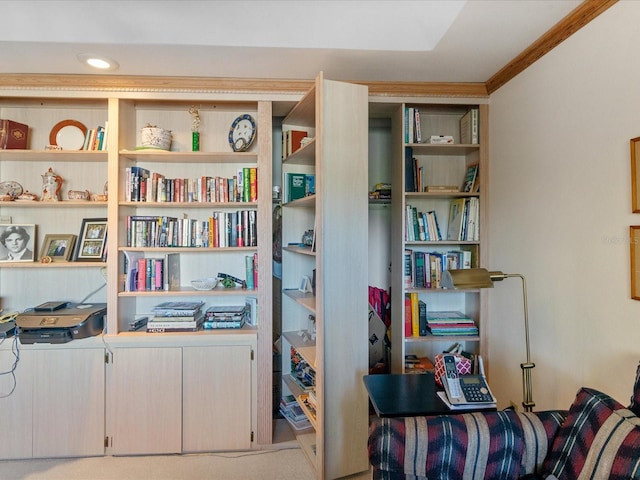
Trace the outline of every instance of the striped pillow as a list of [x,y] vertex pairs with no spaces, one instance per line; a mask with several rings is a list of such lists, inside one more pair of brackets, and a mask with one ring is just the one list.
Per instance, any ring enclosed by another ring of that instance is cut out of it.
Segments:
[[580,478],[619,480],[640,479],[640,456],[637,449],[640,444],[640,418],[607,395],[589,388],[582,388],[578,393],[567,418],[558,431],[542,469],[562,480],[570,480]]
[[636,376],[634,384],[633,394],[631,398],[631,403],[629,409],[635,413],[636,415],[640,416],[640,362],[636,372]]

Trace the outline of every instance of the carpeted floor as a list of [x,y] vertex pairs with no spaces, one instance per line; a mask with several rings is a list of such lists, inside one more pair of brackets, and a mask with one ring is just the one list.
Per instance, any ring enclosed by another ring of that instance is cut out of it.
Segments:
[[0,479],[5,480],[198,480],[202,479],[213,480],[315,480],[315,473],[302,450],[298,448],[210,454],[119,457],[99,457],[72,459],[41,459],[18,461],[0,461]]

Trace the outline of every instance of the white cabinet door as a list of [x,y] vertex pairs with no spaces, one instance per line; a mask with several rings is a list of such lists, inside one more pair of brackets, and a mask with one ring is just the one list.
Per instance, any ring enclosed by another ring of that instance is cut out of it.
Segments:
[[189,452],[250,449],[252,417],[251,406],[251,346],[205,346],[203,347],[185,347],[183,354],[183,451]]
[[47,349],[30,352],[35,358],[35,367],[33,373],[33,457],[94,456],[104,454],[105,384],[105,362],[103,349]]
[[182,449],[181,435],[182,419],[182,348],[113,348],[113,362],[108,371],[108,435],[111,440],[111,454],[116,455],[179,453]]
[[21,458],[30,458],[32,454],[33,435],[32,430],[33,423],[32,416],[33,394],[33,362],[34,358],[31,352],[20,351],[20,360],[13,370],[13,365],[16,359],[8,344],[14,340],[9,339],[4,342],[8,349],[0,351],[0,368],[3,373],[0,377],[0,411],[5,412],[0,417],[0,458],[4,459]]

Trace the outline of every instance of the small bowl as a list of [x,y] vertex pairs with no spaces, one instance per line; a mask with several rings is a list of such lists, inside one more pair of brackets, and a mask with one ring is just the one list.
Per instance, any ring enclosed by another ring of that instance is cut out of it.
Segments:
[[208,278],[206,279],[200,279],[192,280],[191,283],[194,289],[203,291],[207,290],[211,290],[215,288],[219,282],[219,278]]
[[90,192],[87,190],[81,191],[83,190],[69,190],[68,193],[68,199],[71,200],[89,200],[90,196]]
[[141,129],[141,147],[151,149],[170,150],[172,138],[172,131],[156,127],[148,126]]

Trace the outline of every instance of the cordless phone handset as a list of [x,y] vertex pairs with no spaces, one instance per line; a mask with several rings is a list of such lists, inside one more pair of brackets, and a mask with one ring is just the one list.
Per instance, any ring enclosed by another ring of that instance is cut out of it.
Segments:
[[455,358],[453,355],[444,355],[443,358],[445,369],[445,374],[443,377],[442,381],[445,386],[446,391],[451,398],[458,398],[462,396],[459,379]]

